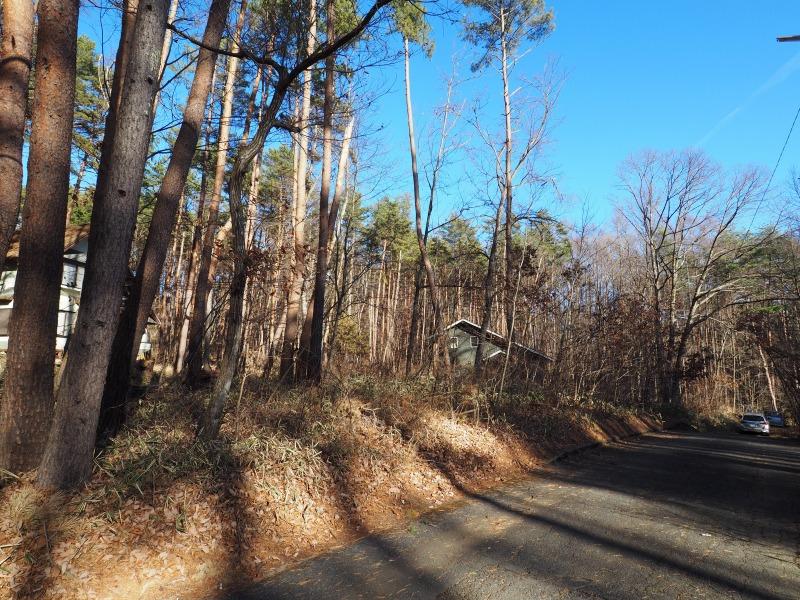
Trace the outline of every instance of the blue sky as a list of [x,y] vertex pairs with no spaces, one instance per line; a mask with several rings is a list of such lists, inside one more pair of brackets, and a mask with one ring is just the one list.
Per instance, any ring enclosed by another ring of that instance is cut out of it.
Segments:
[[[686,0],[635,2],[616,0],[563,0],[549,3],[556,15],[556,31],[517,66],[517,76],[534,76],[550,60],[557,60],[566,77],[556,111],[556,124],[546,158],[546,165],[557,172],[561,193],[571,199],[552,208],[566,219],[577,220],[585,202],[595,221],[608,223],[613,214],[617,168],[628,155],[643,149],[681,149],[698,145],[726,167],[757,165],[771,172],[800,102],[800,43],[776,43],[776,35],[800,34],[800,5],[796,1]],[[443,100],[442,76],[450,71],[453,54],[459,54],[465,72],[469,62],[458,26],[434,20],[435,55],[431,60],[417,54],[412,60],[415,108],[419,129],[431,118],[431,109]],[[396,66],[394,90],[381,98],[372,112],[386,125],[385,138],[401,140],[405,134],[401,65]],[[487,69],[480,80],[465,84],[459,92],[464,99],[481,94],[496,101],[487,105],[484,118],[500,126],[499,83],[497,73]],[[784,185],[800,148],[800,131],[795,131],[772,186]],[[405,144],[387,145],[390,163],[406,164]],[[441,203],[458,203],[453,193]]]
[[[757,165],[770,172],[800,103],[800,43],[776,43],[776,35],[800,33],[800,6],[796,0],[773,0],[759,3],[741,0],[682,0],[637,2],[617,0],[562,0],[549,3],[556,17],[556,30],[518,64],[514,77],[535,77],[548,61],[556,61],[566,77],[556,109],[555,125],[541,168],[555,175],[564,200],[554,201],[549,207],[556,215],[571,221],[578,221],[585,207],[595,223],[607,223],[612,219],[618,166],[629,154],[645,149],[681,149],[698,145],[726,167]],[[407,139],[401,63],[372,72],[373,88],[383,91],[365,117],[372,131],[380,129],[376,160],[394,172],[382,190],[393,195],[409,192]],[[418,52],[412,59],[413,89],[418,133],[430,125],[434,108],[444,101],[443,79],[452,69],[453,56],[458,56],[463,77],[469,77],[470,49],[460,38],[460,24],[434,18],[432,22],[436,51],[430,59]],[[470,103],[479,97],[485,105],[481,114],[485,125],[499,130],[501,119],[499,75],[489,68],[479,77],[464,82],[456,92],[456,99]],[[465,202],[474,189],[463,184],[442,189],[436,214],[442,217]],[[800,135],[798,130],[789,144],[772,186],[785,186],[790,168],[797,163]],[[101,33],[98,9],[84,5],[80,30],[100,42]],[[104,31],[106,53],[113,59],[119,16],[109,12]],[[464,157],[450,169],[450,179],[469,177],[473,168]]]

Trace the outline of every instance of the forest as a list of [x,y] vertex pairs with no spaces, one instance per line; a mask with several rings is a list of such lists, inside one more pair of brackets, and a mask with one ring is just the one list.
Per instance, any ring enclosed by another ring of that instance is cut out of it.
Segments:
[[[57,578],[44,564],[68,572],[55,550],[60,534],[74,548],[70,524],[148,507],[166,511],[173,536],[187,531],[187,497],[214,497],[228,511],[247,494],[228,493],[231,473],[252,473],[263,493],[277,485],[287,511],[306,505],[299,480],[318,476],[341,482],[340,471],[361,463],[361,477],[388,489],[391,476],[363,475],[368,437],[390,454],[410,445],[466,478],[465,451],[484,452],[495,443],[507,454],[524,441],[538,447],[557,447],[568,423],[589,427],[603,419],[685,419],[720,424],[745,411],[775,409],[800,422],[800,176],[785,182],[766,166],[728,168],[697,147],[653,150],[635,147],[618,169],[615,215],[609,225],[556,217],[551,202],[559,197],[558,175],[546,166],[551,144],[559,137],[555,113],[569,77],[555,63],[524,73],[520,64],[556,29],[557,13],[542,0],[462,0],[460,4],[416,0],[2,0],[2,46],[0,46],[0,269],[4,270],[0,310],[8,310],[0,412],[0,489],[9,506],[18,507],[1,528],[11,539],[0,558],[13,568],[4,586],[35,598],[43,582]],[[416,84],[412,67],[437,51],[431,22],[444,22],[458,34],[468,64],[457,65],[436,84]],[[406,135],[388,140],[370,108],[380,88],[375,73],[394,68],[405,112],[380,117],[393,120]],[[497,111],[481,112],[480,99],[462,93],[464,78],[478,78]],[[457,361],[454,323],[469,322],[469,359]],[[78,30],[84,18],[115,32],[100,42]],[[437,97],[434,112],[415,113],[415,94]],[[64,311],[64,285],[81,288],[74,312]],[[443,450],[443,436],[464,436],[463,454]],[[381,162],[388,147],[399,148],[405,162]],[[178,497],[176,480],[199,487]]]

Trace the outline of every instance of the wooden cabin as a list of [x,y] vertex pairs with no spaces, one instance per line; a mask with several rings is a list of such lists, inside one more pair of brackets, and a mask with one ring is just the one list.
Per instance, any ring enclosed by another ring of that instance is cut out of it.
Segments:
[[[474,365],[477,350],[481,327],[464,318],[455,322],[446,328],[448,336],[448,347],[452,363],[457,366],[470,367]],[[510,347],[512,359],[515,365],[522,364],[533,366],[554,360],[540,351],[513,341]],[[484,349],[484,356],[487,364],[505,356],[509,346],[507,339],[495,332],[487,331]]]

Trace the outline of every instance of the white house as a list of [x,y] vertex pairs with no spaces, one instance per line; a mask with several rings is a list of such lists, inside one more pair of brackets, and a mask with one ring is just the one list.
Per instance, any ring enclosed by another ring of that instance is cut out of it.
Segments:
[[[57,329],[56,349],[61,353],[68,348],[68,343],[76,322],[80,301],[87,255],[89,230],[89,225],[77,226],[71,225],[66,228],[64,244],[64,263],[62,276]],[[6,259],[5,271],[0,276],[0,352],[8,349],[8,325],[14,300],[14,292],[17,270],[17,262],[19,254],[19,238],[18,233],[13,237]],[[146,330],[140,344],[139,355],[145,355],[151,351],[152,347],[150,332]]]

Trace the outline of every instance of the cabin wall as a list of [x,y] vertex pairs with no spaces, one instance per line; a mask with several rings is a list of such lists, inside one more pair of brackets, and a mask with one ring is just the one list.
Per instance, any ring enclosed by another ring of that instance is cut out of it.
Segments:
[[[448,344],[451,360],[454,365],[466,367],[470,367],[474,364],[477,350],[478,336],[472,334],[457,328],[448,330]],[[488,358],[502,354],[503,350],[488,340],[485,344],[484,356]]]

